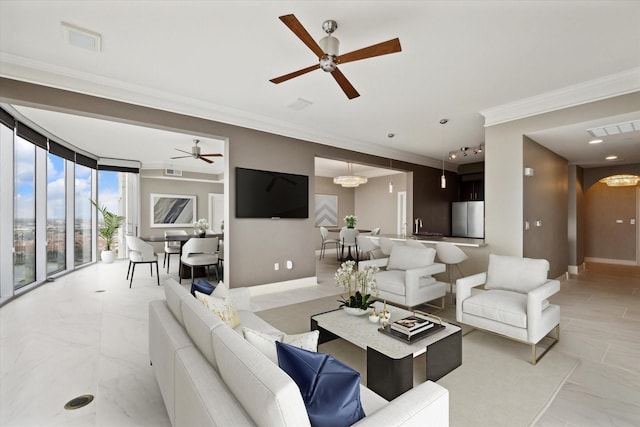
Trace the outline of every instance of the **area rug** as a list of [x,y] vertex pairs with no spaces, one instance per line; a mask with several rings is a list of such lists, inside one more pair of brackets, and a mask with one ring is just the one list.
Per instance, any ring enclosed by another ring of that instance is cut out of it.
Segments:
[[[530,346],[475,329],[463,336],[463,362],[461,366],[436,382],[448,389],[450,394],[450,427],[504,426],[515,427],[533,425],[553,400],[562,385],[580,361],[552,349],[534,366],[529,363],[531,351]],[[337,308],[336,296],[275,308],[256,313],[262,318],[277,328],[287,333],[297,333],[309,330],[311,315]],[[366,352],[343,340],[334,340],[320,346],[319,351],[331,354],[362,373],[362,382],[366,384]],[[425,361],[424,356],[414,359],[414,384],[425,381]]]

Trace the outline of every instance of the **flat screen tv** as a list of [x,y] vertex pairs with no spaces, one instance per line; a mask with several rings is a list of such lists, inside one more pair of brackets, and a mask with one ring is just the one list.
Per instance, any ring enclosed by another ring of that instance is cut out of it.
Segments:
[[308,218],[309,201],[308,176],[270,171],[251,169],[236,167],[236,218]]

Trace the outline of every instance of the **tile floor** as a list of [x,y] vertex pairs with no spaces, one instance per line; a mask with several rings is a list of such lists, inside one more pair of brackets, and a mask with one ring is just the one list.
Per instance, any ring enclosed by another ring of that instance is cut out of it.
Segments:
[[[157,285],[144,268],[138,268],[132,290],[125,280],[127,261],[120,261],[110,265],[96,264],[59,278],[0,307],[0,426],[170,426],[148,358],[147,317],[147,301],[163,297],[163,287]],[[561,340],[552,351],[562,351],[579,358],[581,362],[537,424],[541,426],[579,426],[640,425],[640,268],[597,265],[589,265],[585,272],[562,283],[562,290],[552,300],[562,306]],[[338,263],[330,255],[317,265],[318,286],[282,293],[260,295],[252,300],[255,311],[336,294],[340,290],[334,286],[333,275]],[[83,394],[94,394],[96,399],[84,408],[70,411],[62,409],[66,401]],[[177,275],[161,272],[161,280]]]

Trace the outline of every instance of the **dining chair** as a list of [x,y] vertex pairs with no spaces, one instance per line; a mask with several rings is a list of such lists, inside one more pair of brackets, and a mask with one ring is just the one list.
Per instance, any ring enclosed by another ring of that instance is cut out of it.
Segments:
[[381,228],[380,227],[376,227],[371,230],[370,235],[379,235],[381,230]]
[[351,248],[354,248],[354,252],[357,261],[359,258],[357,241],[357,237],[359,233],[358,229],[352,228],[343,228],[340,232],[341,254],[341,260],[344,261],[345,259],[344,254],[344,250],[346,246],[348,249],[348,254],[346,260],[354,259],[351,253]]
[[[170,265],[170,261],[171,255],[176,254],[180,255],[180,250],[183,242],[177,241],[165,241],[164,254],[163,268],[166,266],[167,273],[169,273]],[[165,230],[164,233],[164,237],[173,236],[186,236],[187,232],[183,230]]]
[[[181,264],[191,268],[191,272],[192,284],[194,280],[195,267],[206,267],[207,279],[209,276],[209,267],[213,265],[216,275],[216,279],[219,280],[218,266],[218,249],[219,237],[209,237],[201,238],[193,237],[186,242],[182,249]],[[181,275],[179,275],[179,281],[181,284]]]
[[328,236],[329,233],[327,228],[321,225],[320,230],[322,241],[320,255],[319,259],[321,260],[324,256],[326,248],[326,245],[330,245],[335,244],[336,246],[336,259],[339,260],[339,250],[340,240],[336,239],[329,239]]
[[126,235],[126,241],[129,252],[129,263],[127,275],[126,279],[130,279],[130,288],[131,288],[136,265],[142,263],[146,263],[150,264],[150,268],[151,276],[153,276],[153,265],[155,262],[158,286],[160,285],[159,278],[158,257],[154,250],[153,246],[137,237],[136,236]]

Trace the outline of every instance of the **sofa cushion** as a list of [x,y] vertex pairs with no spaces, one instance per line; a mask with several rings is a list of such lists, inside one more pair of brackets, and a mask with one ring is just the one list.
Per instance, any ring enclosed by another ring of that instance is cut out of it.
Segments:
[[182,299],[182,310],[184,321],[184,326],[186,331],[195,345],[214,368],[217,369],[216,358],[213,350],[213,346],[210,331],[224,323],[219,318],[210,312],[198,301],[185,291],[185,295]]
[[213,344],[219,368],[219,372],[225,383],[248,414],[257,425],[274,427],[285,426],[309,426],[309,419],[299,390],[296,384],[284,371],[274,364],[265,356],[244,340],[241,335],[223,325],[212,330]]
[[435,249],[423,247],[421,248],[410,246],[394,245],[390,254],[387,266],[387,270],[407,270],[432,265],[436,254]]
[[242,334],[242,328],[245,327],[264,333],[275,335],[282,334],[282,332],[258,316],[254,313],[250,311],[242,310],[238,310],[238,314],[240,319],[240,325],[234,329],[240,334]]
[[164,284],[165,297],[169,308],[175,317],[182,326],[184,326],[181,309],[181,300],[183,296],[187,294],[187,291],[177,282],[173,279],[168,279]]
[[287,344],[277,342],[278,361],[281,368],[290,375],[299,387],[312,427],[345,427],[350,426],[365,416],[360,399],[360,374],[356,371],[327,354],[310,352]]
[[490,290],[476,294],[466,299],[462,303],[462,312],[521,328],[527,328],[527,315],[526,311],[527,301],[527,296],[523,294],[516,292],[500,290]]
[[204,279],[200,278],[196,282],[192,282],[191,289],[191,293],[195,298],[195,291],[197,291],[204,294],[209,295],[215,290],[215,286],[210,283]]
[[237,310],[244,310],[251,311],[250,300],[250,290],[245,287],[230,289],[220,280],[211,296],[219,298],[229,298]]
[[209,295],[203,294],[197,291],[195,291],[196,298],[212,313],[220,318],[221,320],[232,328],[237,327],[240,323],[240,319],[237,310],[229,298],[218,298],[213,295],[215,294]]
[[525,294],[545,283],[547,279],[547,273],[549,269],[549,262],[544,259],[536,259],[490,254],[485,289],[495,289],[508,290]]
[[387,292],[403,296],[405,295],[405,272],[401,270],[391,270],[389,271],[380,271],[376,274],[376,278],[377,286],[378,290]]

